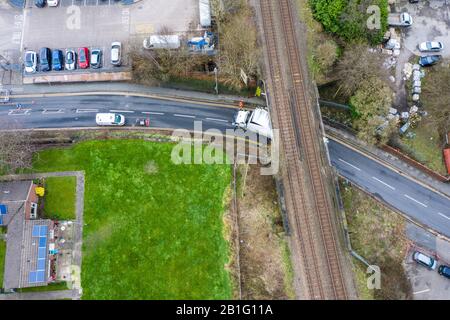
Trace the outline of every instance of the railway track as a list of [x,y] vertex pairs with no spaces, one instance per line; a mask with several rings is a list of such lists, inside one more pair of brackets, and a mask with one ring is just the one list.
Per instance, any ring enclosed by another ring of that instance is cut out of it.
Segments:
[[[273,107],[280,132],[282,150],[284,151],[284,168],[283,177],[286,196],[286,206],[297,237],[300,254],[305,286],[303,295],[311,299],[347,299],[347,294],[342,271],[338,240],[335,235],[335,229],[332,218],[333,210],[330,206],[326,191],[324,178],[321,173],[321,156],[315,121],[306,92],[295,30],[295,17],[292,12],[289,0],[260,0],[261,13],[263,22],[263,27],[272,88]],[[308,197],[302,183],[306,179],[302,171],[305,164],[313,197]],[[285,59],[288,63],[289,74],[283,75],[280,52],[286,52]],[[287,48],[278,48],[277,41],[281,36]],[[276,12],[281,20],[281,27],[276,24]]]

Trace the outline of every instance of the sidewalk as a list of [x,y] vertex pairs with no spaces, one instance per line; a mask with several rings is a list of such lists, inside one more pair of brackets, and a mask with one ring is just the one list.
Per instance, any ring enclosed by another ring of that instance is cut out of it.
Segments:
[[165,97],[178,98],[199,101],[216,102],[238,106],[240,99],[246,103],[254,106],[259,105],[265,105],[265,98],[251,98],[229,95],[218,95],[193,91],[187,91],[183,90],[159,87],[151,87],[124,82],[99,82],[97,83],[80,83],[58,84],[46,85],[48,84],[37,85],[5,86],[2,88],[11,90],[11,99],[16,95],[48,94],[61,93],[59,94],[69,93],[80,93],[91,92],[94,94],[97,92],[121,92],[147,94]]
[[335,136],[345,142],[357,149],[387,164],[396,170],[424,184],[442,194],[450,198],[450,183],[443,183],[434,179],[416,168],[406,163],[393,155],[373,146],[366,145],[359,141],[356,137],[351,134],[332,127],[328,125],[324,125],[326,132],[331,136]]
[[59,290],[55,291],[51,291],[33,292],[19,293],[19,292],[4,294],[0,294],[0,300],[59,300],[68,299],[72,300],[73,298],[77,296],[77,290]]

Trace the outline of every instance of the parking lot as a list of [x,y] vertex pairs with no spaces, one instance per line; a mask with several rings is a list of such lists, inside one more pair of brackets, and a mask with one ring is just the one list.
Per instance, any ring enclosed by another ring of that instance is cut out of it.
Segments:
[[420,43],[426,41],[440,41],[444,44],[444,48],[441,54],[445,57],[450,58],[450,2],[443,0],[436,0],[422,1],[422,0],[417,3],[410,4],[407,0],[397,4],[397,11],[406,12],[410,13],[413,19],[413,25],[405,30],[404,44],[407,49],[417,55],[425,55],[418,52],[417,45]]
[[450,280],[438,274],[437,270],[429,270],[421,265],[412,260],[412,253],[416,250],[436,258],[438,267],[440,264],[450,265],[450,242],[439,238],[410,223],[407,229],[407,234],[410,239],[414,241],[414,245],[410,249],[405,260],[405,269],[412,287],[413,299],[418,300],[446,300],[450,299]]
[[[121,71],[125,68],[129,68],[131,64],[127,56],[132,48],[141,48],[144,38],[156,33],[164,26],[177,34],[189,30],[192,21],[194,28],[199,24],[198,0],[143,0],[132,5],[123,5],[120,1],[112,0],[61,0],[57,7],[36,8],[32,0],[28,0],[24,11],[14,9],[6,3],[0,4],[0,55],[5,57],[19,65],[23,62],[23,55],[26,50],[32,50],[38,52],[40,48],[45,47],[64,50],[84,47],[101,49],[103,53],[101,70],[108,71]],[[121,41],[123,50],[122,55],[122,68],[114,68],[110,63],[110,48],[113,41]],[[2,85],[7,83],[0,78]],[[69,71],[72,72],[81,72],[81,70]]]

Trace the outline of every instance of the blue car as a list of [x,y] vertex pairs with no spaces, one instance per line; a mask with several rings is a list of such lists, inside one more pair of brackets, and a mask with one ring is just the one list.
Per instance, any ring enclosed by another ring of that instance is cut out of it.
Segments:
[[429,56],[424,56],[420,57],[419,62],[419,63],[422,67],[431,66],[435,64],[441,60],[443,56],[439,55],[427,55]]
[[450,279],[450,268],[449,266],[441,265],[438,270],[438,273],[443,276],[449,279]]
[[53,70],[58,71],[63,70],[63,52],[60,50],[57,49],[52,52],[52,64]]

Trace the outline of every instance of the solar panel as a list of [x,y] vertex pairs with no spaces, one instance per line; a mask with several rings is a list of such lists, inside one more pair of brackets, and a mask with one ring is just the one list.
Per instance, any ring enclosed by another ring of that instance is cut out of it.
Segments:
[[38,259],[42,259],[46,257],[46,248],[44,247],[42,248],[38,248]]
[[36,271],[32,271],[30,272],[29,273],[29,283],[35,283],[37,280],[37,273]]
[[44,280],[44,276],[45,272],[43,271],[37,271],[37,282],[43,282]]
[[0,204],[0,214],[5,215],[3,214],[7,214],[7,206],[3,204]]
[[38,259],[37,268],[38,271],[42,271],[43,269],[45,272],[45,259]]
[[47,239],[46,237],[40,237],[39,240],[39,248],[44,248],[46,247],[46,243]]
[[47,228],[48,230],[47,226],[40,226],[40,236],[43,237],[43,236],[47,236]]
[[32,233],[32,237],[39,237],[39,226],[33,226]]

